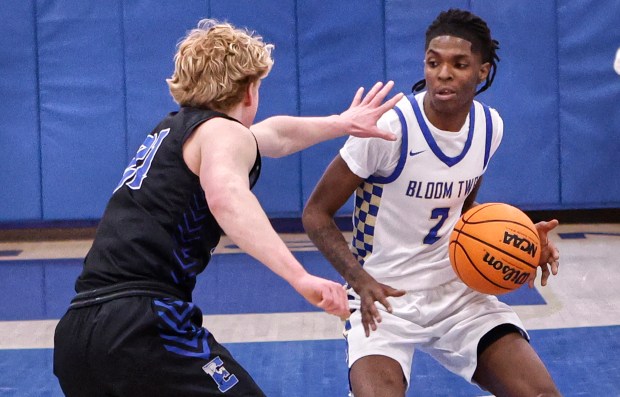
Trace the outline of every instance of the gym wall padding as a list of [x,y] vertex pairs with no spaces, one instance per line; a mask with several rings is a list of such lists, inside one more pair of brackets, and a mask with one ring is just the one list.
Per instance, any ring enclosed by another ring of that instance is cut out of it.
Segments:
[[124,47],[122,33],[122,9],[120,1],[101,2],[91,1],[80,2],[48,0],[38,1],[36,6],[37,24],[42,179],[43,219],[49,220],[90,218],[101,214],[105,200],[118,182],[120,173],[125,163],[126,143],[124,65]]
[[554,3],[546,1],[536,2],[525,8],[521,0],[507,0],[500,2],[489,0],[473,0],[472,11],[480,15],[491,26],[493,35],[500,43],[498,70],[493,86],[479,96],[479,100],[498,110],[504,121],[504,134],[501,146],[491,161],[479,197],[479,202],[508,201],[525,209],[554,207],[560,200],[560,186],[559,133],[557,91],[558,80],[557,61],[557,39]]
[[558,2],[559,49],[558,60],[559,69],[560,135],[561,172],[560,179],[562,190],[561,205],[574,208],[603,206],[618,207],[620,199],[620,169],[618,162],[620,151],[620,76],[613,71],[613,63],[616,51],[620,48],[620,0],[605,1],[591,0],[573,1],[563,0]]
[[0,33],[0,90],[2,105],[0,109],[0,159],[2,166],[0,173],[0,221],[18,221],[24,219],[39,219],[41,215],[41,176],[38,104],[37,58],[35,20],[32,1],[1,1],[0,6],[0,15],[4,16]]
[[[346,110],[358,88],[363,85],[368,90],[376,82],[385,79],[384,11],[382,1],[376,0],[348,0],[335,2],[323,2],[320,7],[316,1],[298,2],[299,16],[298,26],[299,58],[300,110],[302,114],[311,115],[333,114]],[[342,138],[326,142],[306,150],[302,154],[302,185],[304,201],[308,198],[323,171],[338,151],[346,139]],[[341,210],[350,213],[352,206],[348,205]]]
[[[186,0],[175,2],[148,0],[73,1],[65,0],[7,0],[0,3],[4,22],[0,27],[0,92],[3,102],[0,112],[0,158],[5,164],[0,176],[0,223],[98,219],[123,170],[145,136],[166,113],[176,110],[164,80],[173,72],[173,58],[177,41],[202,18],[213,17],[255,30],[274,45],[275,68],[262,85],[258,121],[275,114],[314,116],[345,111],[359,85],[368,88],[378,80],[395,80],[397,90],[407,92],[423,75],[424,31],[440,10],[455,7],[470,9],[487,20],[500,45],[498,73],[493,87],[478,98],[499,111],[505,122],[504,141],[490,165],[479,201],[505,201],[529,210],[620,207],[620,168],[614,164],[620,148],[620,78],[612,69],[614,53],[620,45],[620,3],[616,0],[591,0],[543,2],[536,0],[455,0],[436,2],[421,0],[352,0],[333,2],[318,1]],[[265,159],[263,175],[254,191],[271,217],[297,217],[322,172],[344,142],[342,137],[283,159]],[[348,205],[340,214],[352,211]]]

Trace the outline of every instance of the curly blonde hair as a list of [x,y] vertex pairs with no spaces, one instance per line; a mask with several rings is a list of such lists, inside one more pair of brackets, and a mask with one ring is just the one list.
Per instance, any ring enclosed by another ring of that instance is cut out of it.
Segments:
[[198,27],[190,31],[179,44],[175,58],[175,70],[172,76],[166,80],[172,97],[180,105],[226,111],[241,101],[248,85],[266,76],[270,71],[273,64],[271,52],[275,46],[263,42],[262,37],[246,30],[239,29],[230,24],[212,19],[203,19],[198,23]]

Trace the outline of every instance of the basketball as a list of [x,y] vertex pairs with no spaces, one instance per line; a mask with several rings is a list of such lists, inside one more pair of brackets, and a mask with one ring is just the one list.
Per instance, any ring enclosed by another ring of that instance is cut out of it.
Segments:
[[451,235],[449,245],[449,255],[451,264],[455,272],[462,281],[472,289],[488,294],[499,295],[515,290],[528,281],[531,276],[535,276],[541,252],[539,236],[534,224],[527,215],[517,208],[503,203],[487,203],[475,207],[463,214],[457,223]]

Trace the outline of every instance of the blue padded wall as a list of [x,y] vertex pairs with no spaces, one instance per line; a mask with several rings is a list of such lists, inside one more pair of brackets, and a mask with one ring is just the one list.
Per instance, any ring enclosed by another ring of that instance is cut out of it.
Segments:
[[47,220],[92,218],[101,215],[106,199],[119,180],[119,173],[126,161],[125,122],[124,50],[122,36],[121,1],[96,2],[92,1],[84,2],[48,0],[38,2],[37,21],[39,62],[43,219]]
[[41,194],[40,155],[38,105],[37,57],[34,1],[7,2],[3,0],[0,4],[0,15],[6,16],[0,27],[0,47],[2,51],[0,65],[0,95],[2,102],[0,109],[0,158],[3,164],[0,174],[0,220],[9,220],[38,219],[41,215]]
[[[178,108],[169,95],[165,79],[171,75],[176,44],[201,18],[213,17],[255,30],[276,46],[274,71],[263,83],[258,121],[275,114],[314,116],[338,113],[347,108],[358,86],[369,87],[378,80],[394,79],[397,91],[409,92],[412,84],[422,78],[424,31],[440,10],[455,7],[470,9],[487,20],[500,45],[498,73],[493,87],[478,98],[499,111],[505,122],[504,141],[490,165],[479,201],[506,201],[527,209],[607,208],[620,206],[620,170],[614,163],[620,148],[620,77],[612,71],[613,57],[620,44],[620,7],[617,0],[591,0],[543,2],[536,0],[448,0],[436,3],[423,0],[266,1],[238,0],[184,0],[180,2],[156,2],[149,0],[72,1],[68,0],[8,0],[0,2],[0,12],[5,18],[0,30],[0,61],[0,159],[6,164],[0,175],[0,222],[75,220],[98,219],[123,170],[144,137],[165,114]],[[271,217],[299,216],[320,175],[345,141],[342,137],[283,159],[264,159],[263,175],[254,191]],[[350,204],[341,210],[340,215],[351,213]]]
[[564,0],[558,2],[559,38],[559,79],[561,147],[561,166],[562,205],[575,208],[586,207],[620,207],[620,168],[617,163],[620,150],[620,76],[613,71],[614,56],[620,45],[620,3],[616,0],[583,0],[579,2]]
[[486,20],[492,31],[492,36],[500,42],[498,70],[494,83],[489,90],[479,95],[477,99],[498,110],[504,121],[504,134],[502,143],[489,165],[479,196],[479,202],[499,201],[511,203],[525,209],[532,208],[550,208],[560,201],[558,100],[557,87],[558,76],[557,67],[557,33],[554,2],[530,2],[525,7],[522,0],[507,0],[499,2],[491,0],[472,0],[472,11]]
[[[300,113],[306,115],[321,115],[339,113],[347,109],[358,87],[365,86],[367,91],[377,81],[385,79],[384,26],[384,10],[382,0],[348,0],[335,2],[298,1],[299,76],[300,94]],[[306,201],[323,171],[336,154],[344,142],[344,137],[320,144],[302,152],[302,178],[303,200]],[[349,205],[347,211],[351,211]]]

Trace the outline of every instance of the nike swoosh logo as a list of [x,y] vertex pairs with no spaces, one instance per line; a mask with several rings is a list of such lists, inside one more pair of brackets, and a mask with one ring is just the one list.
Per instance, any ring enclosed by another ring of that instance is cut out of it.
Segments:
[[415,151],[411,151],[410,150],[409,155],[413,157],[414,156],[415,156],[424,152],[426,150],[421,150],[423,151],[413,152]]

